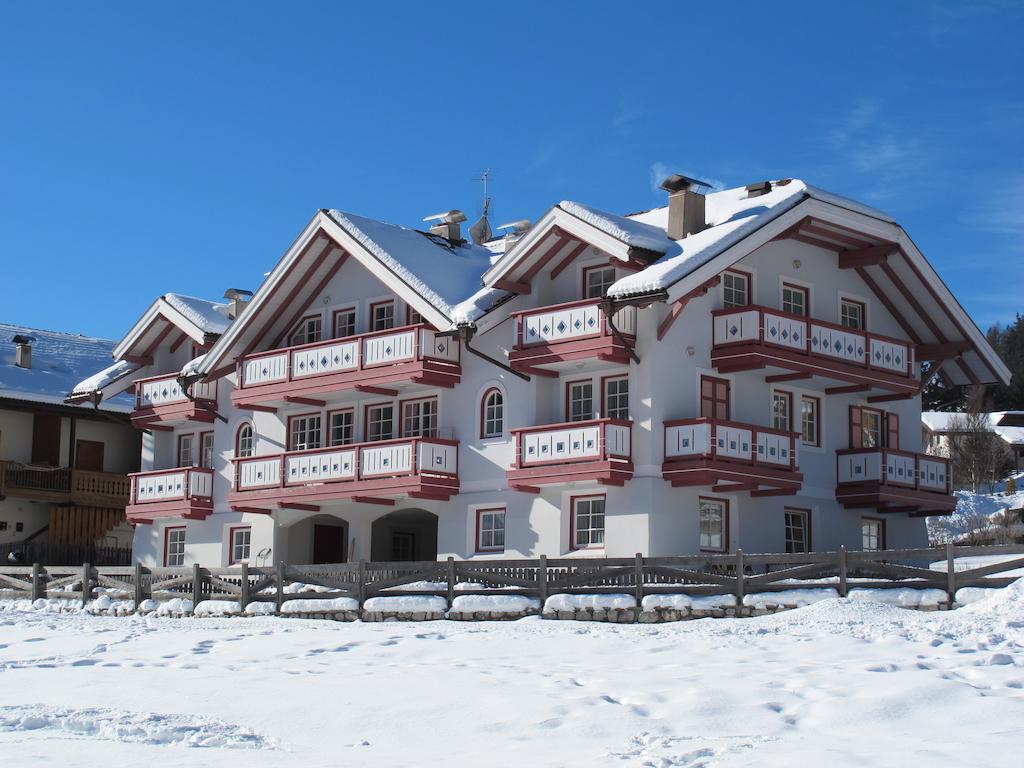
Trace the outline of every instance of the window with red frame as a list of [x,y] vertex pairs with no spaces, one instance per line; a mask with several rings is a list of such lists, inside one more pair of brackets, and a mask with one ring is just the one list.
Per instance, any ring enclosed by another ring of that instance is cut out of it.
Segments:
[[605,511],[606,500],[604,496],[577,497],[572,500],[573,536],[572,540],[574,549],[603,548],[605,544]]
[[503,433],[504,398],[500,390],[492,388],[485,393],[481,407],[481,438],[488,438],[501,437]]
[[367,441],[376,441],[389,440],[394,437],[394,409],[390,403],[367,407],[365,428]]
[[438,422],[438,403],[436,398],[405,402],[402,407],[403,411],[402,437],[436,437]]
[[164,563],[165,567],[180,567],[184,565],[185,551],[186,527],[170,527],[165,529],[164,552]]
[[334,322],[334,338],[343,338],[355,335],[356,331],[356,312],[355,308],[345,308],[334,312],[333,318]]
[[502,508],[495,508],[491,509],[478,509],[477,514],[477,551],[484,552],[503,551],[505,546],[505,530],[506,510]]
[[302,450],[320,448],[321,444],[321,417],[318,413],[300,416],[295,416],[290,419],[289,442],[289,450]]
[[782,287],[782,296],[781,305],[782,311],[795,315],[806,316],[809,314],[809,291],[806,287],[789,284],[784,283]]
[[311,316],[302,319],[292,332],[289,338],[289,346],[297,346],[320,341],[322,336],[322,318],[319,316]]
[[371,331],[387,330],[393,328],[395,323],[395,306],[394,301],[386,301],[372,304],[370,310],[371,316],[370,321]]

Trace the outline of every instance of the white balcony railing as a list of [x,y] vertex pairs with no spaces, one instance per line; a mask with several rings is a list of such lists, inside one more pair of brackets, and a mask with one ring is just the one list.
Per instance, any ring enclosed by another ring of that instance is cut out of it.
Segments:
[[777,468],[794,470],[798,467],[797,434],[758,426],[707,418],[664,421],[664,455],[666,461],[697,458],[722,459],[754,465],[765,465]]
[[216,382],[194,382],[190,388],[191,399],[186,393],[178,381],[177,374],[142,379],[135,382],[136,400],[136,409],[149,408],[186,403],[192,399],[197,400],[216,401]]
[[616,459],[627,460],[631,459],[631,422],[606,418],[593,420],[541,426],[513,430],[516,437],[518,466],[525,468],[550,464],[580,463]]
[[[613,336],[600,305],[601,299],[588,299],[513,313],[515,319],[514,340],[515,348],[520,349],[535,345],[549,345],[601,336]],[[636,307],[628,306],[617,311],[613,316],[613,324],[624,336],[636,336]]]
[[951,486],[950,464],[948,459],[884,448],[863,448],[837,451],[837,480],[840,485],[877,481],[883,485],[949,494]]
[[186,467],[131,474],[131,504],[141,504],[196,499],[208,501],[212,498],[213,474],[212,469],[197,467]]

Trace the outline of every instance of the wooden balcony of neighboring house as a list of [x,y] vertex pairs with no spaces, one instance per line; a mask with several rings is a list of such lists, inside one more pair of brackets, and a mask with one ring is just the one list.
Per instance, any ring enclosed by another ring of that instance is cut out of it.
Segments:
[[458,459],[459,441],[435,437],[412,437],[398,439],[340,445],[324,448],[291,451],[277,454],[234,459],[234,483],[228,499],[233,509],[269,513],[275,508],[316,510],[322,502],[347,500],[391,506],[399,496],[430,500],[446,501],[459,492]]
[[217,382],[197,382],[192,384],[187,393],[181,386],[175,374],[139,379],[135,384],[136,403],[131,415],[132,424],[138,428],[149,428],[170,427],[190,421],[205,422],[214,422],[216,412]]
[[892,396],[914,396],[920,389],[920,380],[914,361],[914,346],[910,342],[850,328],[765,307],[754,305],[713,311],[712,364],[722,373],[763,369],[769,383],[818,377],[833,385],[825,387],[825,394],[835,394],[876,390]]
[[2,461],[0,465],[0,499],[8,496],[37,501],[114,509],[123,509],[129,500],[130,485],[129,475],[64,468],[55,468],[21,464],[13,461]]
[[[588,360],[628,363],[630,359],[628,350],[622,339],[632,343],[636,335],[637,309],[632,306],[622,308],[614,314],[610,325],[598,299],[587,299],[513,313],[514,323],[514,343],[509,355],[510,365],[517,370],[528,372],[532,370],[553,371],[570,368],[575,361]],[[613,333],[612,324],[619,334]]]
[[664,421],[664,460],[661,475],[674,486],[709,486],[714,492],[749,492],[752,496],[791,495],[801,488],[803,476],[799,471],[797,442],[800,436],[796,433],[730,421],[706,418]]
[[460,344],[456,338],[437,332],[423,323],[398,328],[261,352],[242,357],[238,364],[238,386],[230,395],[235,406],[270,406],[291,402],[308,402],[320,399],[328,393],[344,392],[395,395],[408,384],[430,387],[452,387],[461,380]]
[[885,448],[860,448],[837,451],[837,476],[836,499],[847,508],[872,508],[879,512],[904,512],[914,516],[948,514],[956,507],[956,500],[952,493],[950,462],[945,458]]
[[590,420],[538,426],[512,430],[516,441],[516,458],[514,466],[506,472],[509,486],[520,491],[539,492],[539,486],[593,480],[603,485],[621,486],[633,476],[631,445],[632,422],[619,419],[602,418]]
[[127,521],[132,524],[146,524],[163,517],[180,517],[188,519],[205,519],[213,510],[213,469],[199,467],[182,467],[170,469],[144,472],[131,474],[131,491],[130,502],[126,509]]

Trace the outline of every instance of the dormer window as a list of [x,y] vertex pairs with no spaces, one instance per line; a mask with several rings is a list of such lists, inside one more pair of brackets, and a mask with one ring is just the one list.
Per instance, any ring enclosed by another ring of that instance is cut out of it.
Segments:
[[840,320],[843,327],[855,330],[865,330],[865,315],[864,304],[860,302],[843,298],[840,303]]
[[795,315],[806,316],[809,314],[809,290],[805,287],[784,283],[782,287],[782,311]]
[[385,301],[371,304],[371,331],[387,330],[394,327],[395,317],[395,308],[394,301]]
[[616,280],[615,268],[611,267],[605,267],[592,267],[584,270],[584,298],[590,299],[604,297],[608,289]]
[[725,271],[722,279],[723,297],[723,307],[728,308],[744,307],[750,305],[750,274],[734,271]]
[[302,319],[292,333],[289,339],[289,346],[297,346],[317,342],[321,340],[322,332],[322,318],[319,316],[311,316]]

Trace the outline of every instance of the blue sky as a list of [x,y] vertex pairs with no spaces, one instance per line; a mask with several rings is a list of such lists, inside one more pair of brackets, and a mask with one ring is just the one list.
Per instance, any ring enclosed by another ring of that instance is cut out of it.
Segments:
[[1024,281],[1024,2],[981,3],[523,3],[501,7],[482,3],[64,3],[3,3],[0,11],[0,320],[118,338],[157,295],[172,291],[218,299],[227,287],[255,288],[318,207],[335,207],[411,226],[435,211],[458,207],[475,217],[480,207],[479,172],[490,167],[496,222],[537,217],[551,204],[568,198],[620,213],[662,205],[659,176],[681,170],[731,187],[767,178],[796,177],[884,208],[898,218],[981,326],[1012,319],[1023,303],[1019,287]]

